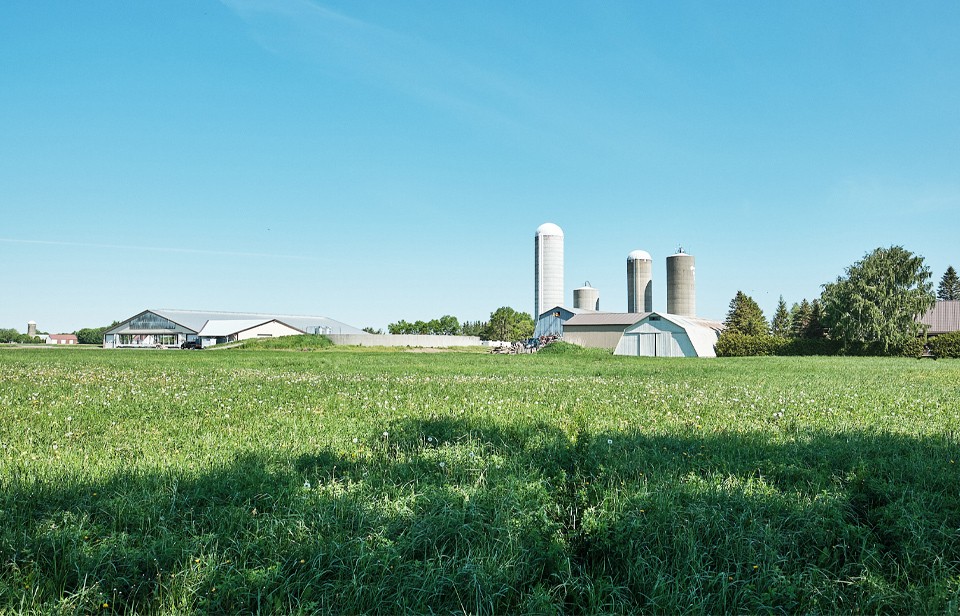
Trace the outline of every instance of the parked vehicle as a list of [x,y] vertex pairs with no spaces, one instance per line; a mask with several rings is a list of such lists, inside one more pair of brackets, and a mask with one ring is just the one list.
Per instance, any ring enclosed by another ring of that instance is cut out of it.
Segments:
[[181,349],[188,350],[200,350],[203,348],[200,339],[194,340],[189,340],[181,344]]

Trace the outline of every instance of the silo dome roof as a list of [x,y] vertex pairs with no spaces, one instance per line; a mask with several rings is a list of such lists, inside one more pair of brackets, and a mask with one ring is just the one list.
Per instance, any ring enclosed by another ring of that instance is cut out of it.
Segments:
[[537,228],[536,235],[564,236],[564,234],[561,228],[555,224],[551,223],[544,223]]
[[628,260],[652,260],[651,255],[647,251],[641,250],[635,250],[630,252],[628,256]]

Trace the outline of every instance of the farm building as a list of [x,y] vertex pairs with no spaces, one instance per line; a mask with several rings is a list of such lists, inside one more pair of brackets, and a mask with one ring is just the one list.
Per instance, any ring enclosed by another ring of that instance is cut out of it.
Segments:
[[563,333],[563,325],[572,317],[587,311],[574,308],[573,309],[560,306],[556,306],[539,315],[535,325],[534,338],[539,338],[542,336],[555,336],[560,337]]
[[960,331],[960,300],[949,300],[945,301],[937,301],[932,309],[929,310],[919,321],[928,326],[927,335],[934,336],[945,333]]
[[45,344],[71,345],[78,344],[78,339],[76,335],[72,334],[51,334],[46,336],[45,337]]
[[326,317],[258,314],[254,313],[209,312],[163,309],[154,309],[144,311],[127,319],[104,333],[104,348],[178,348],[185,342],[201,339],[205,345],[252,338],[271,337],[302,334],[367,334],[361,330],[341,322]]
[[614,351],[615,355],[658,357],[716,357],[715,344],[723,328],[721,323],[697,318],[654,312],[642,314],[639,320],[625,329]]
[[563,323],[563,341],[589,348],[604,348],[612,351],[616,348],[621,337],[626,329],[644,317],[644,313],[617,313],[595,312],[590,311],[574,315]]

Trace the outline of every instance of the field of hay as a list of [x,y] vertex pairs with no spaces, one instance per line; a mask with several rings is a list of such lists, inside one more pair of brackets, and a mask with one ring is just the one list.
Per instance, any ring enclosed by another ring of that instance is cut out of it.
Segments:
[[311,351],[79,351],[62,349],[0,349],[0,613],[494,613],[941,612],[960,608],[960,362],[870,358],[756,358],[703,360],[624,358],[595,353],[501,356],[457,352],[422,354],[328,348]]

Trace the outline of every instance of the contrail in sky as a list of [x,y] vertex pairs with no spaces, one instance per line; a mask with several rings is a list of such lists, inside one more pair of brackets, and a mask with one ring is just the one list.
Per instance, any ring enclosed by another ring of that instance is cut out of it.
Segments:
[[305,260],[317,260],[311,257],[295,255],[248,252],[224,251],[186,248],[141,246],[106,244],[43,240],[36,240],[5,238],[0,238],[0,243],[43,245],[63,246],[74,247],[148,251],[173,253],[196,254],[225,256]]

